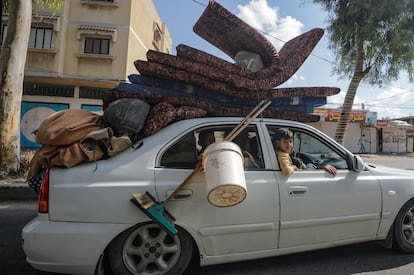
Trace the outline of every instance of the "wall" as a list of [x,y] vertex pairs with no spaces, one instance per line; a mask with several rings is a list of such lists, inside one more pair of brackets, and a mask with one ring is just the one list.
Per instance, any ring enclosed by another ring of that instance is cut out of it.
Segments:
[[[344,147],[350,151],[354,153],[377,153],[376,145],[377,141],[377,137],[376,128],[372,127],[361,127],[361,123],[356,123],[350,122],[348,126],[347,135],[346,133]],[[335,132],[338,124],[337,122],[330,122],[320,121],[322,122],[311,123],[309,124],[320,130],[332,138],[336,137],[335,136]]]
[[402,128],[386,127],[388,128],[383,128],[383,152],[386,153],[403,153],[407,152],[407,139],[406,130]]

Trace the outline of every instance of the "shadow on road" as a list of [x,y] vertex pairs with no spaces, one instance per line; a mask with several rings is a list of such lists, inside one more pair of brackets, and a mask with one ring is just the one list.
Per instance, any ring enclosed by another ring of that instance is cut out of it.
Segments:
[[[194,269],[187,275],[274,275],[297,274],[301,275],[316,274],[336,274],[334,275],[365,273],[386,274],[414,274],[414,255],[401,253],[397,251],[383,248],[378,242],[370,242],[361,244],[351,245],[308,252],[275,257],[258,260],[212,266],[202,267]],[[35,203],[21,203],[10,204],[0,203],[0,275],[51,275],[53,274],[33,270],[26,262],[24,253],[21,247],[21,229],[37,212]]]
[[[276,274],[280,275],[287,274],[333,274],[337,275],[344,274],[354,274],[368,272],[377,272],[385,274],[402,274],[397,270],[392,271],[389,269],[395,269],[409,264],[414,263],[414,255],[406,254],[380,246],[378,242],[370,242],[368,243],[359,244],[295,254],[250,261],[214,266],[201,267],[193,274],[202,275],[208,275],[212,274],[219,275],[231,274],[244,275],[253,275]],[[414,266],[410,268],[413,270]]]

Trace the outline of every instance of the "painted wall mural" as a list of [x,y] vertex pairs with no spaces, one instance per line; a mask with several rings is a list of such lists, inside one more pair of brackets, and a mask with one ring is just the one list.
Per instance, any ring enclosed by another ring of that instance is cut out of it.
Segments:
[[21,147],[36,148],[41,147],[41,144],[36,143],[35,139],[35,135],[33,133],[39,126],[42,121],[50,115],[60,110],[69,109],[69,104],[49,103],[26,102],[22,102],[21,107],[21,125],[20,129],[21,141]]

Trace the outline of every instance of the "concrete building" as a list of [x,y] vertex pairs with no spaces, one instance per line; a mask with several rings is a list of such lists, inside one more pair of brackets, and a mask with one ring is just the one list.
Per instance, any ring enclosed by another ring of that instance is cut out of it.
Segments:
[[[414,134],[414,125],[401,120],[377,120],[377,113],[366,110],[353,110],[351,114],[350,120],[345,138],[344,145],[349,151],[356,153],[405,153],[414,151],[413,132]],[[310,124],[333,138],[334,138],[340,115],[340,110],[336,109],[332,109],[316,108],[315,113],[321,115],[321,121],[314,123]]]
[[381,142],[381,152],[388,153],[405,153],[407,152],[412,153],[414,150],[413,134],[414,132],[414,125],[410,124],[405,121],[399,120],[391,120],[389,121],[379,120],[377,124],[378,132],[378,138]]
[[414,116],[406,116],[408,117],[402,117],[397,119],[403,121],[404,121],[408,123],[409,124],[414,125]]
[[[31,31],[26,63],[23,94],[21,128],[21,139],[22,147],[37,147],[32,133],[38,126],[42,120],[52,113],[61,110],[71,108],[79,108],[95,111],[101,110],[103,92],[114,87],[118,82],[126,80],[128,75],[136,72],[133,62],[138,59],[145,60],[147,50],[152,49],[171,54],[172,48],[172,41],[167,27],[161,20],[152,1],[130,0],[64,0],[62,8],[56,15],[46,10],[36,10],[33,14]],[[7,28],[8,14],[3,14],[2,35]]]

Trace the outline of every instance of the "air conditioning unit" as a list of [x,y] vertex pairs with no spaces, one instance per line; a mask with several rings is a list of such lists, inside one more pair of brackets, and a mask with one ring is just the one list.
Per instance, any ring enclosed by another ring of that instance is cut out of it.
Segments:
[[236,64],[253,72],[257,72],[263,68],[263,65],[262,60],[259,54],[254,53],[246,51],[239,51],[236,55],[234,59],[235,59]]

